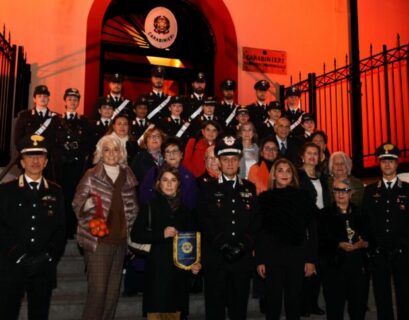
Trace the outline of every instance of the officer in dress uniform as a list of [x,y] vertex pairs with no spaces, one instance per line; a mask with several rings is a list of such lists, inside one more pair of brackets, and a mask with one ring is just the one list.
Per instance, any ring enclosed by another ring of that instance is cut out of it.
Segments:
[[270,136],[274,136],[275,132],[274,128],[278,120],[281,116],[282,112],[282,107],[280,102],[278,101],[272,101],[267,105],[266,109],[268,116],[264,121],[260,128],[258,133],[260,139]]
[[98,118],[98,108],[104,100],[111,99],[113,107],[116,113],[114,114],[116,115],[120,113],[124,113],[130,117],[130,118],[134,118],[132,107],[132,103],[130,99],[126,99],[122,94],[124,76],[118,73],[109,75],[108,82],[109,88],[109,93],[105,96],[97,98],[96,104],[94,108],[94,112],[93,119]]
[[141,137],[151,123],[146,117],[148,113],[148,99],[147,97],[142,95],[143,96],[138,97],[134,104],[134,112],[136,116],[132,122],[131,125],[130,132],[133,137],[137,140]]
[[291,136],[298,136],[303,133],[303,129],[301,125],[302,117],[304,113],[300,107],[300,101],[301,92],[297,87],[293,86],[288,88],[285,96],[287,104],[287,110],[282,114],[290,120],[291,124]]
[[266,99],[267,95],[267,92],[270,87],[270,83],[265,80],[260,80],[255,83],[254,87],[257,101],[252,104],[247,106],[249,110],[251,122],[255,125],[258,132],[259,132],[264,120],[268,118],[267,109],[266,111],[267,103]]
[[0,318],[10,320],[17,320],[22,300],[25,293],[28,303],[28,320],[48,319],[49,308],[52,289],[56,287],[56,266],[65,248],[65,232],[64,203],[62,189],[54,183],[44,178],[42,174],[47,162],[47,155],[46,140],[44,136],[36,135],[30,135],[22,139],[18,147],[21,156],[20,161],[25,172],[16,180],[0,185]]
[[242,152],[242,143],[233,136],[225,136],[216,143],[215,152],[220,162],[221,174],[219,178],[202,185],[198,209],[198,218],[203,237],[203,247],[202,256],[205,285],[205,307],[207,320],[224,320],[226,307],[230,319],[240,320],[246,319],[249,294],[250,278],[253,270],[252,259],[252,254],[255,236],[258,228],[258,214],[256,190],[254,185],[248,181],[240,178],[238,174]]
[[160,123],[165,118],[169,116],[169,111],[167,107],[170,101],[171,97],[164,93],[163,90],[165,74],[165,68],[162,66],[154,66],[151,71],[151,75],[152,91],[148,93],[148,112],[147,119],[156,125]]
[[206,96],[203,105],[203,110],[200,116],[199,116],[192,120],[190,125],[189,127],[189,131],[188,136],[191,137],[196,137],[202,128],[205,121],[215,121],[219,123],[220,124],[219,118],[215,113],[215,111],[217,103],[216,98],[211,96]]
[[186,104],[186,109],[183,116],[187,119],[192,119],[192,120],[196,117],[200,115],[200,113],[198,110],[203,104],[205,100],[206,78],[205,74],[202,72],[198,72],[195,76],[192,82],[192,88],[193,92],[189,97]]
[[365,237],[369,243],[370,261],[372,269],[372,279],[378,319],[387,320],[394,320],[394,313],[392,303],[392,296],[391,279],[393,278],[395,291],[398,320],[409,319],[409,200],[409,184],[400,180],[397,176],[398,161],[400,150],[391,143],[385,143],[376,150],[376,154],[379,160],[382,177],[378,182],[368,185],[365,189],[363,199],[364,224],[367,229]]
[[[236,88],[236,81],[229,79],[227,79],[222,82],[220,86],[223,97],[223,100],[217,105],[216,109],[216,113],[220,119],[220,123],[224,129],[225,128],[234,125],[233,123],[235,118],[236,113],[235,112],[239,106],[239,105],[234,102],[234,95]],[[229,119],[228,123],[225,122]]]
[[64,191],[65,209],[67,220],[67,236],[71,239],[76,232],[77,220],[71,204],[74,196],[75,189],[84,172],[87,158],[92,149],[92,135],[90,125],[87,118],[77,113],[80,100],[80,94],[77,88],[66,88],[63,99],[64,99],[66,111],[62,114],[61,119],[56,131],[56,146],[54,150],[55,167],[56,175],[56,180],[62,187]]
[[300,134],[295,137],[300,141],[301,145],[310,140],[310,136],[315,132],[316,128],[314,116],[310,113],[304,113],[302,116],[301,121],[301,125],[302,129]]
[[169,136],[175,136],[179,131],[186,121],[182,118],[182,114],[184,109],[184,101],[183,97],[179,96],[173,96],[170,101],[168,109],[169,109],[170,113],[169,117],[166,117],[158,126],[163,132]]
[[114,107],[112,99],[108,98],[99,101],[98,110],[100,116],[98,120],[91,122],[92,140],[92,145],[95,149],[96,144],[102,136],[103,136],[107,133],[109,129],[113,119]]
[[20,144],[21,140],[27,136],[35,134],[42,135],[47,139],[49,151],[49,159],[47,167],[45,170],[44,175],[49,178],[55,178],[54,163],[52,156],[55,143],[55,135],[59,122],[59,118],[58,114],[49,110],[48,106],[50,93],[46,85],[40,85],[35,87],[33,95],[34,108],[21,111],[18,115],[15,126],[14,135],[14,140],[16,148]]

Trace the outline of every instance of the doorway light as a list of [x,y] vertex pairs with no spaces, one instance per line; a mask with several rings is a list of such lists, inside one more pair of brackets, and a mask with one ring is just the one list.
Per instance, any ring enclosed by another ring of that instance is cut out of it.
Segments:
[[151,64],[165,66],[179,68],[185,68],[184,64],[183,63],[180,59],[175,59],[159,57],[150,56],[146,56],[146,57]]

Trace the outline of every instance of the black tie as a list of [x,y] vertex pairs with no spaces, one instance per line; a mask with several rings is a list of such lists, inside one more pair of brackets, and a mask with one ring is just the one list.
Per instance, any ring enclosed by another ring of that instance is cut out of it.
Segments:
[[139,120],[140,127],[141,125],[143,128],[144,124],[144,121],[143,120]]
[[282,141],[280,151],[281,155],[285,155],[287,150],[287,149],[284,143]]
[[225,182],[227,186],[228,185],[231,189],[234,189],[234,182],[236,181],[232,180],[229,180]]
[[74,114],[72,113],[71,112],[69,120],[73,120],[74,118]]
[[109,125],[109,121],[107,120],[105,120],[104,124],[105,122],[105,126],[108,126]]
[[180,124],[179,120],[180,121],[179,119],[175,119],[176,124],[179,125]]
[[37,192],[38,191],[37,186],[38,188],[38,182],[29,182],[29,184],[31,188],[34,192]]
[[387,190],[391,190],[392,186],[391,187],[392,183],[393,182],[389,181],[387,183],[387,187],[386,188]]

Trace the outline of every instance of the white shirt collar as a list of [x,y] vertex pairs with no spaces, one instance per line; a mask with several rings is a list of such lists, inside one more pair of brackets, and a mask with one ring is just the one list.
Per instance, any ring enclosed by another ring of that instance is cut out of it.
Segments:
[[108,121],[109,124],[111,121],[111,119],[109,118],[105,118],[101,117],[101,122],[105,124],[105,121]]
[[[38,191],[42,180],[42,178],[41,176],[38,180],[34,180],[25,174],[24,173],[24,177],[28,184],[32,182],[34,182],[38,183],[37,188]],[[31,186],[30,187],[31,189]]]
[[194,92],[193,94],[194,94],[197,99],[202,100],[204,95],[202,94],[200,95]]
[[277,134],[276,137],[276,138],[279,144],[279,148],[280,148],[282,143],[284,143],[284,144],[287,148],[287,140],[285,140],[285,141],[280,139]]
[[387,184],[387,182],[391,182],[391,184],[390,188],[393,188],[395,184],[397,181],[398,177],[396,176],[395,178],[391,180],[387,180],[384,178],[382,179],[384,183],[385,187],[389,186]]

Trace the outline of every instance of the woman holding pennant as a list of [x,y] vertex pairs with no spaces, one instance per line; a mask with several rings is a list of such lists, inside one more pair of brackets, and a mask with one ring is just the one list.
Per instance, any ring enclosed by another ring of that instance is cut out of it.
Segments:
[[[131,238],[133,242],[151,244],[145,267],[145,288],[143,298],[143,312],[147,314],[148,320],[157,320],[166,319],[177,320],[181,319],[181,315],[188,312],[190,273],[196,274],[200,271],[201,266],[197,259],[191,266],[183,269],[176,267],[174,260],[174,238],[182,231],[190,231],[194,230],[192,219],[187,208],[182,203],[180,197],[180,175],[176,168],[165,165],[159,172],[156,183],[156,197],[141,208],[140,213],[133,227]],[[190,248],[192,252],[196,248]]]

